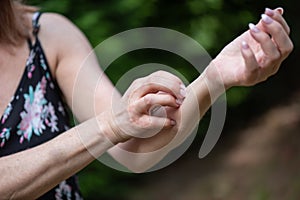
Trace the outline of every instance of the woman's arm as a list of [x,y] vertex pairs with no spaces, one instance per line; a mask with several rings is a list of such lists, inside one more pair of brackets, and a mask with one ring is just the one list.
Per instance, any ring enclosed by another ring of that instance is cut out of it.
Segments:
[[[146,96],[140,98],[135,94],[141,92],[148,93],[148,90],[134,89],[136,85],[152,84],[154,88],[163,89],[161,85],[157,85],[153,82],[143,79],[132,84],[128,91],[128,95],[119,101],[123,106],[114,111],[119,115],[112,114],[110,110],[102,113],[61,134],[53,139],[45,143],[30,149],[6,156],[0,158],[0,170],[1,174],[0,185],[1,186],[0,195],[3,199],[34,199],[40,196],[62,181],[66,179],[80,170],[102,154],[116,143],[123,142],[130,138],[123,130],[130,131],[133,137],[137,137],[143,134],[148,134],[154,131],[158,128],[167,128],[173,126],[170,119],[166,118],[159,118],[148,116],[145,112],[149,110],[151,106],[158,104],[169,106],[175,106],[175,99],[169,98],[166,99],[151,97],[153,103],[147,103]],[[119,127],[125,127],[125,129],[119,129]],[[131,119],[139,119],[134,121]]]
[[250,29],[227,45],[213,61],[209,65],[201,76],[188,86],[186,99],[178,110],[173,110],[170,114],[178,122],[177,126],[168,131],[162,132],[150,138],[144,139],[133,138],[126,143],[117,145],[109,150],[110,154],[129,169],[135,172],[143,172],[149,169],[162,159],[164,158],[166,154],[183,142],[189,135],[213,102],[218,97],[227,89],[234,86],[244,86],[253,85],[265,80],[269,77],[277,72],[281,63],[289,54],[293,50],[293,45],[289,37],[289,27],[282,16],[283,10],[280,8],[274,10],[266,9],[265,14],[260,22],[256,26],[250,25]]
[[97,123],[96,119],[92,119],[82,124],[63,133],[52,140],[36,147],[7,156],[0,158],[0,169],[1,175],[0,184],[1,188],[0,193],[1,198],[6,199],[35,199],[43,194],[61,182],[80,170],[92,161],[94,158],[87,149],[93,149],[93,155],[100,155],[113,145],[104,135],[101,129],[106,130],[105,126]]
[[[41,19],[41,27],[39,35],[41,42],[45,49],[51,70],[64,94],[67,102],[72,105],[73,89],[79,92],[75,113],[81,123],[77,126],[63,133],[51,140],[33,148],[0,158],[0,171],[1,175],[0,184],[0,196],[4,199],[35,199],[84,167],[116,143],[123,142],[132,137],[137,137],[146,134],[150,134],[158,128],[169,128],[174,125],[173,120],[166,117],[158,117],[147,115],[150,108],[157,104],[177,108],[176,98],[180,98],[181,82],[178,78],[165,72],[157,72],[133,82],[122,98],[116,91],[115,100],[118,105],[113,111],[110,104],[112,100],[107,98],[107,95],[113,96],[114,91],[113,87],[106,77],[101,80],[105,90],[98,90],[96,97],[96,111],[94,111],[94,104],[90,103],[90,99],[94,100],[93,86],[101,75],[101,70],[95,58],[91,60],[88,68],[84,69],[83,73],[87,80],[76,86],[76,79],[84,59],[91,51],[89,44],[77,28],[64,18],[55,14],[44,14]],[[148,94],[157,91],[163,91],[172,95],[159,96]],[[170,81],[166,84],[161,77],[164,77]],[[127,135],[124,131],[128,131],[132,135]],[[168,87],[170,82],[172,86]]]

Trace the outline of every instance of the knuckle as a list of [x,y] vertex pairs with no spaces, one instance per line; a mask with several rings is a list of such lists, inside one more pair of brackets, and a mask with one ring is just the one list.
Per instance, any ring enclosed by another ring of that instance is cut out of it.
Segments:
[[288,48],[289,52],[293,51],[294,47],[294,45],[290,40],[289,45],[289,50]]
[[139,78],[135,79],[132,83],[133,86],[135,86],[139,85],[142,81],[143,78]]
[[152,103],[152,95],[149,94],[143,97],[143,98],[146,105],[151,105]]
[[271,56],[271,60],[274,62],[278,61],[277,60],[281,58],[281,56],[279,52],[277,51],[275,51]]
[[281,51],[281,53],[285,56],[289,55],[290,52],[291,54],[292,50],[293,52],[294,46],[292,42],[291,42],[287,43],[287,44],[286,48],[282,48]]
[[181,80],[176,76],[169,72],[161,70],[159,70],[152,74],[154,76],[158,76],[164,78],[168,78],[172,80],[176,80],[178,83],[178,81],[181,82]]
[[287,27],[287,31],[286,29],[288,36],[290,33],[290,27]]
[[159,70],[154,73],[154,74],[158,75],[169,74],[168,72],[161,70]]
[[139,126],[143,128],[147,128],[151,127],[152,122],[150,118],[148,117],[144,117],[144,118],[139,120],[138,122]]
[[274,34],[282,34],[280,33],[285,31],[284,30],[281,25],[276,25],[278,26],[273,26],[273,30]]
[[155,83],[156,78],[157,77],[153,75],[155,74],[152,74],[148,76],[147,75],[146,80],[147,84],[150,84]]

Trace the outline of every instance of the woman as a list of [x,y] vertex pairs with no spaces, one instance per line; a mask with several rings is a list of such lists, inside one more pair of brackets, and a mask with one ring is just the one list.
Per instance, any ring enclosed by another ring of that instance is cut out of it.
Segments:
[[[111,100],[106,96],[112,96],[113,86],[107,78],[101,80],[105,87],[97,92],[96,99],[99,103],[97,109],[100,114],[96,116],[89,113],[88,104],[80,106],[74,112],[79,121],[84,122],[75,128],[69,130],[70,120],[64,105],[65,100],[70,106],[72,102],[72,88],[75,83],[76,74],[82,61],[90,52],[91,48],[85,38],[77,28],[64,18],[55,14],[45,14],[40,17],[39,13],[34,13],[34,8],[24,6],[14,1],[1,1],[1,39],[1,59],[1,84],[1,112],[4,113],[1,118],[1,129],[0,170],[2,174],[0,196],[4,199],[34,199],[39,197],[43,199],[81,199],[74,174],[94,159],[88,150],[93,150],[94,155],[99,156],[114,144],[127,140],[129,136],[122,132],[118,127],[125,127],[133,136],[153,129],[164,127],[169,128],[175,124],[172,119],[153,117],[146,114],[154,103],[178,108],[177,97],[181,102],[184,97],[180,94],[182,82],[177,77],[165,72],[157,72],[147,77],[135,81],[119,102],[122,106],[117,109],[118,115],[112,115],[111,109],[107,109]],[[101,74],[100,68],[94,59],[86,73],[90,79],[96,74]],[[88,96],[89,87],[85,85],[80,92],[83,97]],[[157,96],[150,94],[156,91],[165,91],[164,95]],[[149,87],[140,87],[147,84]]]
[[[1,3],[1,48],[1,78],[1,110],[3,114],[1,120],[1,148],[0,169],[2,177],[0,181],[1,188],[0,196],[6,199],[34,199],[39,197],[43,199],[60,199],[64,196],[70,199],[81,198],[73,175],[92,161],[96,157],[110,149],[113,156],[120,162],[125,163],[120,158],[122,154],[117,148],[110,148],[118,143],[123,148],[139,152],[152,151],[167,143],[177,130],[183,135],[166,152],[180,143],[188,132],[183,129],[191,117],[195,118],[190,110],[199,105],[202,114],[207,110],[211,103],[207,84],[218,93],[223,84],[228,88],[238,85],[252,85],[264,80],[277,71],[282,61],[292,51],[292,44],[288,36],[289,29],[281,15],[282,9],[266,10],[263,20],[232,42],[216,57],[203,74],[189,86],[189,91],[193,90],[198,97],[197,101],[190,101],[195,97],[188,92],[185,101],[180,105],[185,97],[184,87],[179,79],[166,72],[157,72],[149,76],[135,81],[121,98],[119,94],[114,94],[114,87],[106,77],[101,80],[101,86],[94,92],[89,90],[97,81],[98,75],[102,73],[95,58],[90,60],[88,64],[89,68],[84,72],[91,82],[76,87],[80,98],[73,111],[80,124],[69,130],[67,112],[64,108],[63,101],[72,106],[72,94],[73,88],[76,84],[76,77],[82,62],[90,52],[91,48],[84,36],[75,26],[62,16],[55,14],[44,14],[39,18],[39,14],[33,14],[32,9],[12,1],[5,0]],[[173,108],[169,112],[168,117],[158,117],[147,115],[148,111],[152,106],[157,104]],[[150,138],[138,139],[143,135],[163,127],[162,132]],[[91,94],[95,95],[96,116],[89,105]],[[113,97],[120,105],[112,112],[111,99],[106,97]],[[139,171],[144,167],[143,163],[141,168],[134,166],[127,166]],[[153,163],[161,159],[154,155]],[[221,74],[221,79],[215,79],[217,73]],[[25,72],[22,74],[24,64],[27,60]],[[31,41],[28,50],[27,37]],[[199,120],[201,116],[196,116],[195,123]],[[29,23],[33,19],[33,28]],[[27,30],[34,30],[32,34]],[[64,99],[60,98],[60,91]],[[131,162],[135,164],[144,162]]]

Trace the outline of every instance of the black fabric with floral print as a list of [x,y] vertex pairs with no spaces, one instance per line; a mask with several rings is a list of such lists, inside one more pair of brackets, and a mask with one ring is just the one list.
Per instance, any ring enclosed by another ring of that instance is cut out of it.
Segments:
[[[69,129],[70,125],[70,116],[69,116],[63,100],[61,96],[61,92],[52,76],[43,50],[41,44],[37,35],[39,27],[38,20],[40,16],[40,11],[33,14],[33,23],[35,39],[34,45],[29,39],[30,54],[27,60],[24,72],[15,93],[0,119],[0,156],[6,156],[38,145],[50,140],[65,131]],[[58,200],[65,199],[69,200],[74,199],[82,199],[78,187],[76,176],[72,176],[68,180],[64,181],[47,193],[38,199],[54,199]]]

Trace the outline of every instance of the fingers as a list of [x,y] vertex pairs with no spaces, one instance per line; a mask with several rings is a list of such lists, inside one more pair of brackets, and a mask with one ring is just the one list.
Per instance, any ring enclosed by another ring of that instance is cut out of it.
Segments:
[[262,26],[266,33],[270,34],[270,35],[272,39],[276,45],[278,50],[279,50],[280,55],[282,55],[282,60],[286,58],[292,50],[293,49],[293,45],[288,35],[289,33],[289,29],[286,23],[278,12],[273,12],[273,17],[269,17],[271,16],[264,14],[263,13],[261,22]]
[[259,72],[260,68],[256,60],[256,58],[253,52],[249,46],[245,41],[243,41],[241,47],[241,52],[244,59],[245,64],[246,68],[245,73],[246,73],[245,78],[245,80],[241,80],[245,83],[242,83],[249,86],[257,82],[259,78]]
[[283,10],[283,9],[279,7],[279,8],[274,9],[274,10],[267,8],[265,10],[265,14],[267,15],[279,23],[280,23],[283,28],[288,35],[289,35],[290,31],[290,29],[287,23],[283,17],[283,15],[282,17],[284,11]]
[[249,25],[251,35],[260,45],[263,52],[261,53],[263,54],[262,58],[258,60],[260,66],[267,66],[273,63],[269,63],[272,62],[276,61],[280,56],[280,53],[276,45],[267,33],[263,31],[253,24],[251,22]]
[[245,63],[246,68],[245,75],[247,77],[244,82],[249,84],[264,80],[278,71],[281,63],[289,54],[293,48],[293,44],[289,37],[290,30],[288,25],[282,16],[283,12],[283,8],[279,8],[272,10],[266,7],[265,13],[261,15],[261,19],[259,23],[255,25],[251,23],[249,25],[251,37],[258,43],[250,47],[245,41],[242,44],[241,52]]
[[178,108],[182,103],[185,96],[185,87],[180,79],[173,75],[167,72],[159,71],[146,77],[135,80],[130,86],[122,98],[126,106],[125,115],[130,123],[131,130],[124,132],[134,137],[148,137],[154,135],[164,128],[170,127],[176,125],[176,121],[172,119],[167,115],[166,108]]
[[141,121],[145,124],[142,126],[146,129],[148,129],[148,131],[144,131],[144,133],[134,137],[138,138],[148,138],[153,136],[160,132],[163,129],[174,127],[176,124],[176,122],[174,120],[166,118],[159,117],[155,116],[143,115],[142,117],[141,115],[140,121]]
[[131,98],[135,100],[142,97],[147,94],[152,93],[156,93],[160,91],[163,92],[168,93],[180,100],[183,100],[185,97],[185,87],[181,80],[179,78],[172,74],[167,72],[162,71],[158,71],[146,77],[138,79],[133,83],[133,90]]
[[155,109],[160,107],[163,106],[167,106],[177,108],[180,106],[181,102],[179,102],[171,95],[166,93],[162,94],[154,94],[150,93],[141,98],[136,101],[133,105],[137,113],[150,114],[155,111]]
[[252,24],[249,25],[251,34],[254,39],[260,44],[264,54],[265,54],[265,59],[263,59],[259,62],[266,62],[264,63],[259,63],[262,65],[268,65],[274,62],[281,61],[285,59],[293,49],[293,44],[291,40],[288,35],[290,30],[286,22],[282,16],[283,10],[282,8],[278,8],[273,10],[267,8],[260,21],[256,26]]

